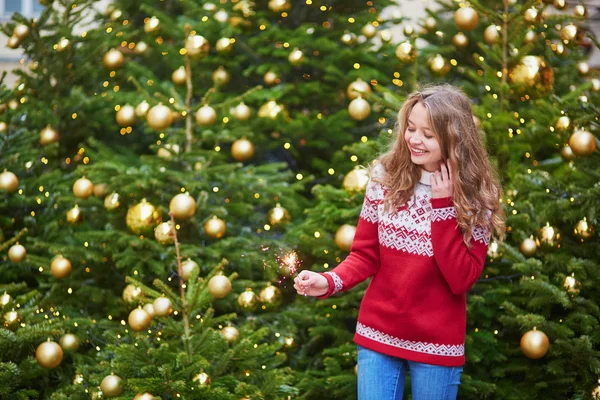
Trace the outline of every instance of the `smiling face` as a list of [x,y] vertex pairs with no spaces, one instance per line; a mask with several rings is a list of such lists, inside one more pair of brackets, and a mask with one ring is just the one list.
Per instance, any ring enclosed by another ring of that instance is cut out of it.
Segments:
[[419,166],[429,172],[434,172],[440,168],[440,161],[442,158],[442,154],[439,142],[432,129],[429,122],[429,112],[422,102],[417,102],[412,109],[408,116],[407,127],[404,136],[405,141],[409,149],[411,156],[411,161]]

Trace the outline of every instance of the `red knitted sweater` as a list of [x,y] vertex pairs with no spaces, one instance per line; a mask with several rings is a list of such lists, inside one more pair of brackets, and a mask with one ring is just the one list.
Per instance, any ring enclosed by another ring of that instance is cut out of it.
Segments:
[[430,172],[423,171],[420,182],[416,186],[414,196],[394,213],[385,212],[383,201],[387,189],[380,184],[369,180],[360,217],[350,253],[346,259],[333,270],[322,275],[328,279],[329,291],[320,299],[351,288],[369,277],[373,277],[362,300],[354,339],[357,344],[377,352],[418,362],[446,366],[460,366],[464,364],[464,340],[466,329],[466,293],[478,279],[484,265],[489,238],[488,232],[478,226],[474,229],[470,248],[466,246],[456,220],[457,213],[450,198],[431,198]]

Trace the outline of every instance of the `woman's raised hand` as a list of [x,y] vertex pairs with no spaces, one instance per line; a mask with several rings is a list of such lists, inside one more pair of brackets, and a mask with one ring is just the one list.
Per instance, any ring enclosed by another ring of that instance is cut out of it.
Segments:
[[298,294],[308,296],[321,296],[326,294],[329,289],[329,285],[327,279],[323,276],[321,274],[306,270],[302,270],[297,276],[294,280],[294,287],[297,291]]

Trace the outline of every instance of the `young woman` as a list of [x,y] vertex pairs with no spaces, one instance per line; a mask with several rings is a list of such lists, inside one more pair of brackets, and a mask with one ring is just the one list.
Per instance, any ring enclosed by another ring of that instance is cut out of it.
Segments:
[[299,294],[324,298],[351,288],[369,277],[373,277],[362,301],[355,336],[358,347],[358,396],[360,400],[402,399],[406,370],[410,372],[413,400],[456,400],[464,359],[464,340],[466,328],[466,292],[477,282],[484,265],[488,245],[493,232],[501,241],[505,228],[503,211],[499,200],[502,192],[474,122],[470,102],[464,93],[451,85],[430,87],[410,94],[399,113],[396,128],[397,137],[390,151],[382,155],[371,170],[362,210],[349,256],[333,270],[322,274],[304,270],[296,277],[294,286]]

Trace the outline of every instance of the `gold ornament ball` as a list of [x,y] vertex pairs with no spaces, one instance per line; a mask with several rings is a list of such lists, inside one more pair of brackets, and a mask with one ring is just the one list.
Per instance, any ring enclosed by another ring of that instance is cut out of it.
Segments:
[[492,262],[495,262],[500,260],[503,256],[503,255],[500,249],[499,243],[495,240],[494,240],[489,244],[487,252],[488,259]]
[[296,48],[289,54],[288,59],[288,61],[294,66],[298,66],[304,62],[304,54],[300,49]]
[[188,259],[183,262],[182,263],[182,277],[184,281],[186,281],[190,279],[194,274],[198,274],[200,270],[199,265],[194,261],[188,258]]
[[173,117],[171,111],[168,107],[161,104],[151,107],[146,116],[148,123],[150,127],[156,130],[163,130],[171,126],[173,122]]
[[589,132],[582,129],[576,129],[569,139],[569,146],[575,155],[581,157],[589,156],[593,154],[596,149],[596,139],[594,135]]
[[263,288],[259,294],[259,298],[265,309],[272,309],[277,307],[281,303],[282,295],[281,290],[275,286],[271,285],[266,286],[268,287]]
[[280,79],[276,73],[271,71],[268,71],[263,77],[263,81],[264,81],[266,85],[271,86],[280,83]]
[[549,340],[545,333],[541,331],[537,330],[531,330],[524,334],[521,339],[520,344],[521,350],[528,358],[533,359],[538,359],[544,356],[547,352],[549,348]]
[[279,13],[289,10],[292,6],[289,0],[270,0],[268,4],[269,9],[274,12]]
[[228,71],[224,69],[223,65],[218,67],[220,68],[218,68],[213,72],[212,77],[214,84],[218,87],[224,86],[225,85],[230,81],[231,77]]
[[520,245],[520,250],[523,255],[527,257],[531,257],[535,255],[538,247],[536,240],[535,240],[531,237],[523,240]]
[[148,33],[154,32],[158,30],[160,26],[160,22],[158,18],[154,16],[151,17],[144,20],[144,30],[147,34]]
[[222,327],[221,334],[226,341],[231,344],[232,343],[236,341],[239,336],[239,330],[232,326],[227,326],[223,328]]
[[14,27],[13,32],[13,36],[21,40],[25,39],[29,34],[29,27],[26,25],[22,24],[18,24]]
[[152,303],[148,303],[143,306],[143,310],[147,312],[150,317],[153,318],[155,315],[154,309]]
[[16,245],[12,245],[9,249],[8,254],[9,259],[13,262],[17,263],[21,262],[25,259],[26,255],[26,250],[24,246],[18,243],[14,244]]
[[469,42],[469,41],[466,35],[465,35],[461,32],[460,32],[453,36],[453,44],[458,48],[463,48],[467,46]]
[[520,90],[533,88],[542,93],[544,93],[550,89],[554,82],[554,73],[552,69],[541,56],[533,56],[529,55],[523,57],[515,67],[511,71],[509,75],[511,82],[521,87]]
[[179,145],[175,144],[169,144],[169,143],[164,145],[164,147],[159,148],[157,152],[157,156],[161,158],[168,159],[170,159],[173,155],[174,154],[179,154],[180,150],[180,149]]
[[113,21],[118,21],[122,16],[122,11],[118,9],[116,9],[112,11],[110,15],[110,19]]
[[287,118],[287,111],[284,106],[279,104],[274,100],[270,100],[259,108],[258,115],[259,117],[264,118],[276,119],[280,113]]
[[8,127],[8,126],[5,121],[0,121],[0,133],[5,133],[7,131]]
[[73,208],[67,211],[66,216],[67,222],[74,225],[77,224],[82,221],[83,217],[83,215],[81,211],[78,206],[79,205],[75,205]]
[[231,150],[233,158],[238,161],[243,162],[250,160],[253,157],[255,150],[254,146],[252,142],[244,138],[236,140],[232,145],[232,149]]
[[525,45],[526,44],[530,44],[534,43],[537,39],[537,34],[536,32],[532,30],[528,30],[525,35],[524,38]]
[[170,299],[165,297],[160,297],[155,299],[153,303],[154,314],[159,317],[165,317],[170,315],[173,311],[172,303]]
[[555,0],[553,4],[556,9],[561,10],[565,9],[567,6],[566,0]]
[[59,341],[60,345],[63,350],[72,351],[74,352],[77,351],[80,345],[80,340],[77,335],[71,333],[67,333],[61,337]]
[[499,41],[500,37],[500,27],[494,24],[487,27],[484,32],[484,39],[486,43],[491,45],[496,43]]
[[364,168],[355,167],[353,170],[346,174],[343,180],[342,185],[346,191],[350,193],[361,192],[365,190],[367,186],[369,180],[368,171]]
[[108,70],[114,70],[118,69],[122,67],[124,63],[124,56],[120,51],[115,49],[111,49],[104,55],[103,60],[104,67]]
[[595,79],[591,79],[592,85],[592,90],[595,92],[599,92],[600,90],[600,79],[594,78]]
[[49,340],[39,345],[36,350],[36,359],[39,365],[43,367],[48,369],[52,369],[58,367],[62,361],[63,357],[63,351],[59,344],[55,342]]
[[567,41],[571,41],[575,39],[577,35],[578,31],[578,30],[577,26],[571,23],[566,25],[561,29],[561,39]]
[[143,294],[140,288],[132,284],[128,284],[124,289],[122,295],[123,300],[127,303],[130,304],[140,301],[143,296]]
[[150,106],[148,102],[144,100],[136,106],[135,111],[137,117],[145,117],[147,114],[150,108]]
[[156,225],[162,221],[161,215],[155,206],[143,199],[141,202],[129,208],[126,217],[126,224],[132,232],[138,235],[147,235],[151,234]]
[[208,284],[208,288],[209,292],[214,298],[219,299],[226,297],[231,291],[232,286],[231,282],[227,276],[223,275],[215,275],[209,280]]
[[576,156],[572,151],[569,145],[566,145],[562,147],[560,151],[560,155],[563,160],[568,162],[573,160],[576,159]]
[[584,218],[576,223],[574,230],[575,235],[580,239],[582,240],[582,241],[590,238],[593,237],[594,233],[594,229],[593,225],[590,224],[585,217]]
[[574,274],[571,276],[566,276],[564,282],[563,281],[563,286],[569,293],[574,294],[578,294],[580,290],[581,283],[575,279]]
[[570,126],[570,121],[569,117],[563,115],[558,119],[554,126],[556,130],[562,131],[567,130]]
[[345,32],[342,36],[340,40],[341,40],[341,42],[347,45],[352,45],[355,43],[356,43],[357,38],[355,34],[351,32]]
[[106,210],[111,212],[117,210],[120,206],[121,205],[120,201],[120,197],[118,193],[112,193],[105,197],[104,202],[104,206]]
[[358,78],[357,80],[350,83],[347,88],[347,94],[349,99],[355,99],[360,96],[364,96],[364,95],[372,92],[370,85],[366,82]]
[[414,33],[414,29],[412,25],[409,24],[404,26],[403,32],[406,37],[410,36]]
[[93,187],[94,189],[93,183],[88,179],[84,177],[77,179],[74,183],[72,188],[74,195],[78,198],[82,199],[86,199],[90,197],[93,193]]
[[377,32],[377,28],[370,23],[368,23],[361,29],[361,33],[368,39],[370,39],[376,36]]
[[258,304],[258,296],[250,289],[246,289],[246,291],[241,293],[238,297],[237,301],[240,308],[244,311],[250,312],[255,310]]
[[240,121],[246,121],[250,118],[251,114],[251,109],[243,102],[241,102],[241,103],[231,109],[230,112],[234,118]]
[[195,118],[198,124],[202,126],[209,126],[215,123],[217,117],[216,112],[213,108],[207,105],[203,105],[205,106],[200,107],[195,114]]
[[108,185],[104,183],[102,183],[94,185],[93,192],[94,196],[98,198],[103,199],[105,198],[108,192]]
[[551,226],[547,222],[546,226],[542,227],[539,232],[538,237],[539,240],[542,245],[548,248],[555,247],[560,242],[561,236],[557,229]]
[[335,242],[339,249],[348,252],[350,251],[356,230],[355,226],[347,224],[343,224],[345,225],[340,226],[336,232],[335,237]]
[[175,218],[184,220],[190,218],[195,214],[196,210],[196,202],[194,198],[187,192],[178,194],[171,199],[169,206],[169,210],[174,214]]
[[233,48],[233,45],[235,41],[230,38],[223,37],[225,38],[221,38],[216,42],[215,47],[218,53],[224,54],[227,53],[231,52]]
[[8,48],[15,49],[18,47],[21,41],[20,39],[15,36],[11,36],[7,41],[6,45]]
[[5,313],[3,317],[4,323],[4,327],[8,328],[12,328],[16,327],[20,320],[20,317],[17,312],[13,309],[12,311]]
[[536,21],[538,17],[538,11],[536,8],[532,7],[532,8],[527,9],[524,14],[524,17],[525,21],[532,23],[536,22]]
[[185,48],[188,54],[193,57],[200,58],[206,56],[209,52],[210,48],[210,44],[204,37],[200,35],[193,34],[188,36],[185,43]]
[[2,307],[3,308],[9,303],[12,301],[12,297],[8,294],[5,292],[4,294],[0,296],[0,304]]
[[59,135],[57,131],[48,125],[40,131],[40,145],[45,146],[55,142],[59,140]]
[[155,238],[157,242],[163,245],[169,245],[174,243],[174,238],[172,234],[173,228],[172,230],[172,225],[170,221],[164,222],[160,224],[155,228],[154,233]]
[[72,269],[72,265],[70,261],[66,258],[61,255],[54,257],[51,263],[51,272],[54,277],[58,279],[63,279],[70,275]]
[[224,23],[228,22],[229,16],[229,15],[226,11],[221,9],[214,14],[214,18],[219,22]]
[[580,75],[584,76],[589,74],[590,70],[590,67],[588,63],[584,61],[577,63],[577,69]]
[[370,104],[360,96],[350,102],[348,106],[348,111],[352,119],[357,121],[361,121],[365,119],[370,115],[371,109]]
[[437,25],[437,21],[435,18],[431,17],[427,17],[424,22],[424,27],[429,31],[433,31],[436,29]]
[[210,384],[211,383],[211,379],[209,375],[204,372],[202,372],[193,377],[193,382],[199,382],[197,383],[201,386],[206,386]]
[[124,383],[122,379],[118,376],[114,375],[108,375],[101,381],[100,387],[104,396],[108,398],[120,396],[124,391]]
[[447,61],[438,53],[436,56],[428,60],[429,67],[433,73],[439,76],[444,76],[450,71],[450,67]]
[[148,46],[146,42],[140,41],[135,44],[134,51],[136,54],[141,55],[147,52],[148,48]]
[[406,41],[401,43],[396,47],[395,54],[398,60],[405,63],[413,62],[416,58],[416,49],[410,42]]
[[379,31],[379,35],[382,42],[384,43],[388,43],[392,40],[393,36],[390,30],[386,29],[382,29],[384,30]]
[[18,188],[19,182],[18,177],[12,172],[5,170],[0,175],[0,189],[11,193],[15,192]]
[[145,329],[150,325],[152,318],[148,313],[148,312],[141,308],[136,308],[129,313],[128,319],[128,323],[132,330],[137,332],[141,331]]
[[277,226],[285,224],[291,221],[291,217],[288,211],[284,208],[277,202],[276,206],[268,211],[266,216],[269,223],[273,226]]
[[138,394],[134,397],[134,400],[154,400],[155,398],[153,395],[147,392],[146,393],[142,393]]
[[186,72],[185,67],[181,66],[179,68],[174,71],[173,72],[171,78],[174,84],[178,85],[182,85],[186,84]]
[[472,8],[467,6],[467,7],[460,8],[455,12],[454,16],[454,20],[459,30],[464,31],[469,31],[474,29],[477,25],[479,20],[479,16],[477,12]]
[[577,4],[574,8],[574,15],[578,17],[588,18],[588,13],[586,8],[585,6],[581,4]]

